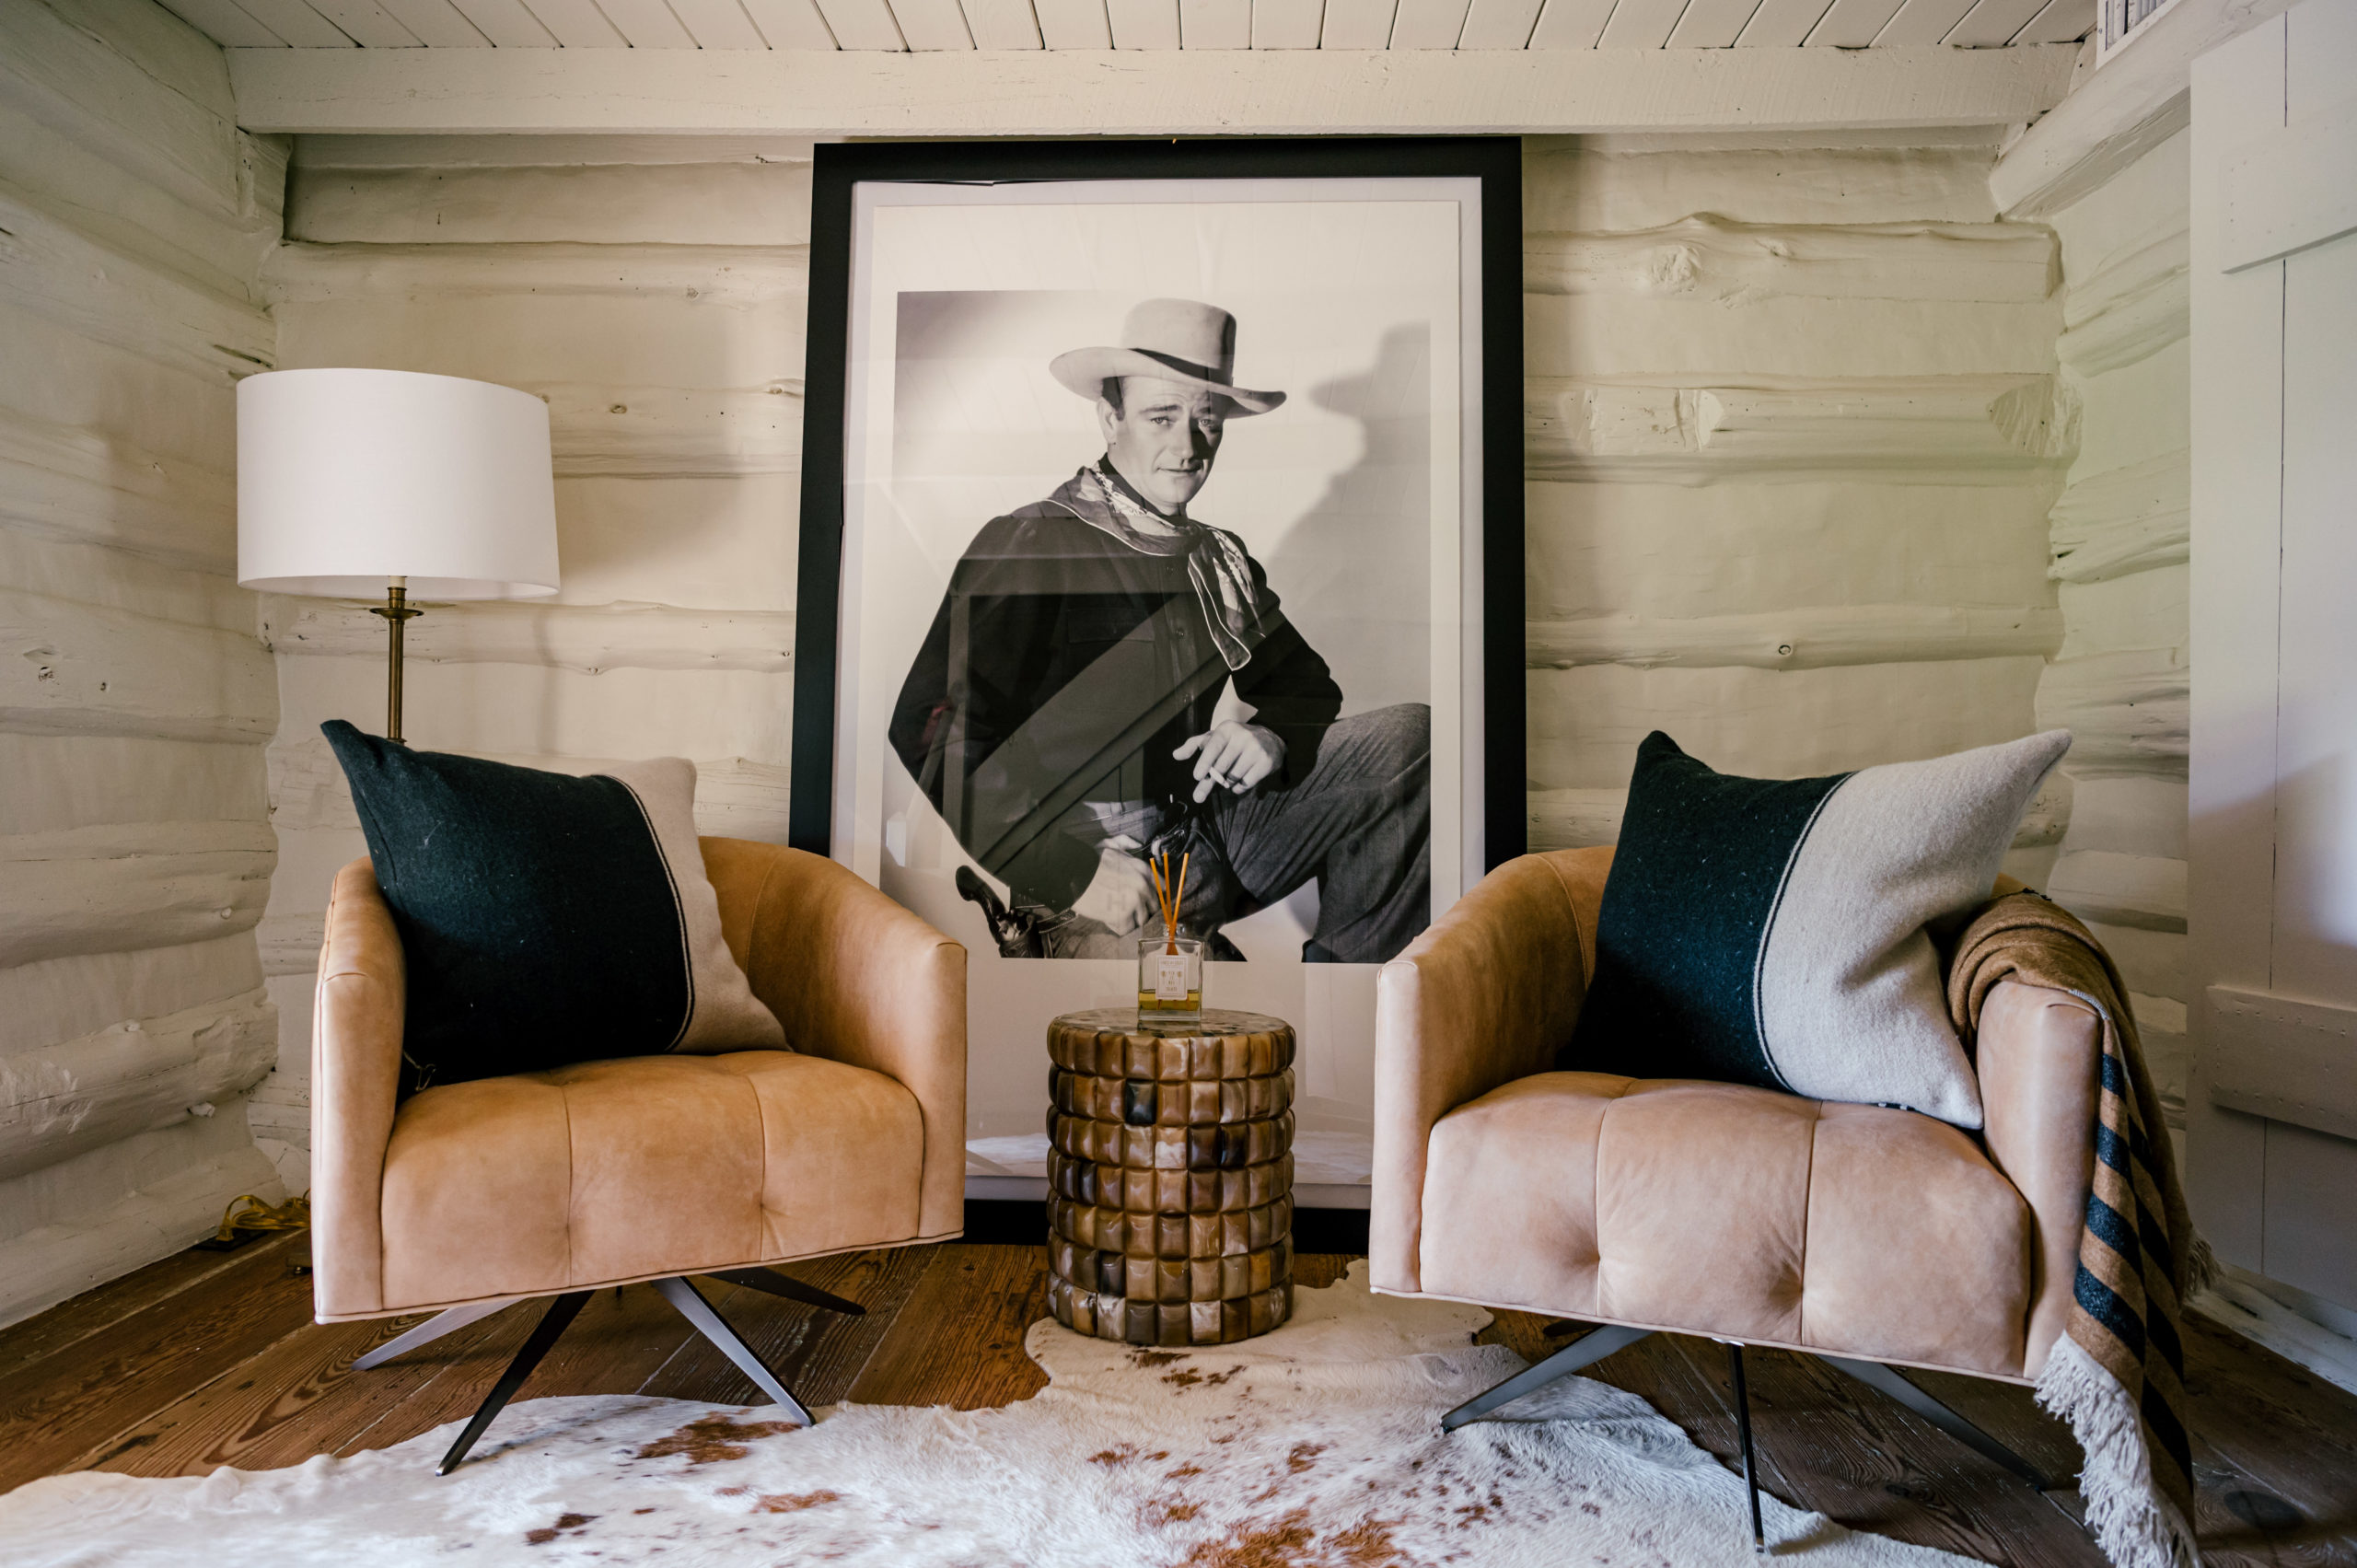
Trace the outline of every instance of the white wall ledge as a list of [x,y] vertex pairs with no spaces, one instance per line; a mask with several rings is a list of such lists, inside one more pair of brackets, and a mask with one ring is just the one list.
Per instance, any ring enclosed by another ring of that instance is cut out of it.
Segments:
[[249,131],[310,134],[618,134],[759,133],[833,136],[1519,134],[1736,129],[1763,134],[1846,127],[1894,129],[2014,124],[2035,119],[2063,101],[2077,46],[2037,45],[1994,50],[1902,47],[1852,51],[1828,49],[1431,52],[1225,51],[1071,51],[933,53],[559,50],[228,50],[239,123]]

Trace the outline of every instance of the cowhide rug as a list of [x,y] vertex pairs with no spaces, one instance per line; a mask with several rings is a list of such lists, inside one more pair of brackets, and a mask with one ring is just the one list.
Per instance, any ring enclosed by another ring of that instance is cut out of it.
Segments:
[[[292,1564],[394,1568],[423,1564],[850,1564],[915,1568],[1399,1568],[1433,1564],[1695,1568],[1752,1564],[1742,1482],[1638,1397],[1586,1378],[1570,1378],[1446,1438],[1437,1416],[1524,1365],[1511,1350],[1469,1343],[1488,1315],[1471,1307],[1372,1296],[1361,1264],[1331,1289],[1298,1292],[1292,1321],[1259,1341],[1193,1353],[1135,1350],[1077,1336],[1044,1319],[1029,1330],[1026,1347],[1052,1380],[1034,1398],[994,1411],[838,1405],[811,1431],[795,1431],[752,1410],[629,1397],[546,1399],[511,1407],[453,1478],[432,1474],[451,1428],[343,1460],[322,1457],[289,1469],[155,1481],[89,1472],[38,1481],[0,1499],[0,1553],[13,1568],[130,1568],[200,1562],[253,1568]],[[1763,1500],[1776,1551],[1831,1568],[1944,1568],[1970,1561],[1844,1529],[1825,1517]]]

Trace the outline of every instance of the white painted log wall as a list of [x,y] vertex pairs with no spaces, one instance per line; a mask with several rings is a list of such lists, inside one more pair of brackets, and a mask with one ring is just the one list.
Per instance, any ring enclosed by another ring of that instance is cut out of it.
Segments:
[[2038,687],[2040,719],[2071,726],[2081,737],[2065,764],[2074,784],[2070,819],[2047,890],[2090,923],[2119,959],[2170,1118],[2181,1124],[2186,1069],[2186,767],[2189,707],[2189,133],[2179,131],[2049,217],[2062,242],[2064,332],[2058,346],[2064,383],[2082,406],[2084,446],[2050,517],[2053,565],[2063,621],[2062,648]]
[[[2054,342],[2062,326],[2055,237],[2041,225],[1999,223],[1988,194],[1989,146],[1758,146],[1631,137],[1529,142],[1525,180],[1531,843],[1540,848],[1609,842],[1617,832],[1633,745],[1657,726],[1719,768],[1764,774],[1805,774],[1939,753],[2026,732],[2038,675],[2063,635],[2053,584],[2044,579],[2046,516],[2080,436],[2075,405],[2055,377]],[[2069,808],[2060,790],[2039,803],[2012,864],[2042,876]]]
[[275,860],[264,795],[264,746],[278,724],[275,672],[255,632],[256,600],[234,587],[234,379],[272,362],[274,328],[259,298],[260,262],[279,234],[284,149],[237,131],[221,51],[168,13],[142,0],[20,0],[0,8],[0,1323],[195,1241],[240,1191],[279,1195],[278,1177],[249,1129],[246,1098],[274,1059],[276,1028],[254,941]]
[[[2075,405],[2056,376],[2059,256],[2047,227],[1999,222],[1987,192],[1991,145],[1810,147],[1805,136],[1771,147],[1631,138],[1533,141],[1526,163],[1532,841],[1542,848],[1609,839],[1636,740],[1657,725],[1724,768],[1794,774],[1933,754],[2030,729],[2037,680],[2064,632],[2047,563],[2047,516],[2080,434]],[[563,767],[665,751],[700,759],[706,830],[783,837],[809,183],[807,145],[633,138],[305,138],[290,173],[287,239],[267,269],[283,365],[370,364],[479,377],[548,394],[556,420],[564,592],[555,606],[434,609],[414,624],[407,727],[424,744]],[[265,608],[282,702],[270,784],[282,854],[261,940],[288,1066],[263,1093],[275,1137],[301,1136],[300,1032],[328,879],[363,843],[316,725],[381,712],[380,634],[355,608],[292,601]],[[2061,790],[2040,802],[2014,863],[2042,878],[2070,807]]]

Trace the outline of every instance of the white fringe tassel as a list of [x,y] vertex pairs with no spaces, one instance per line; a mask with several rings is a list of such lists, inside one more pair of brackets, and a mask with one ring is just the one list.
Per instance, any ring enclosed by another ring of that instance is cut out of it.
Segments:
[[2197,1233],[2192,1238],[2189,1249],[2186,1285],[2180,1300],[2180,1308],[2195,1295],[2216,1285],[2223,1271],[2206,1238]]
[[2154,1484],[2140,1414],[2133,1398],[2084,1349],[2065,1334],[2054,1345],[2034,1391],[2038,1404],[2066,1422],[2085,1455],[2080,1484],[2089,1530],[2116,1568],[2198,1568],[2200,1560],[2190,1526]]

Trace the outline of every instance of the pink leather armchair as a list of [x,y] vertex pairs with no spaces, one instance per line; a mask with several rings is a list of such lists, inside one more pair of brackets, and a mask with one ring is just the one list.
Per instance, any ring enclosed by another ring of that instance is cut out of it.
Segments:
[[862,1308],[775,1272],[771,1265],[844,1251],[921,1244],[958,1235],[963,1222],[966,951],[833,861],[778,846],[709,837],[702,842],[728,948],[779,1020],[792,1050],[639,1057],[432,1087],[395,1103],[406,991],[402,945],[368,860],[352,863],[335,879],[319,974],[313,1045],[314,1279],[318,1319],[338,1321],[429,1311],[438,1315],[360,1360],[368,1368],[527,1297],[553,1296],[552,1307],[440,1468],[453,1469],[596,1288],[649,1281],[781,1406],[807,1423],[809,1415],[685,1278],[707,1274],[842,1312]]
[[1976,1052],[1987,1126],[1980,1137],[1910,1110],[1815,1101],[1750,1086],[1552,1071],[1585,996],[1610,848],[1526,855],[1499,867],[1381,972],[1370,1257],[1374,1288],[1574,1318],[1606,1326],[1444,1419],[1453,1428],[1657,1330],[1706,1335],[1729,1343],[1740,1400],[1742,1346],[1769,1345],[1814,1353],[1899,1400],[2042,1488],[2038,1471],[1891,1370],[1910,1365],[2032,1384],[2065,1322],[2091,1174],[2100,1032],[2094,1010],[2070,995],[2004,981],[1987,1001]]

